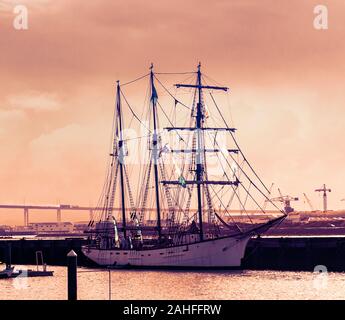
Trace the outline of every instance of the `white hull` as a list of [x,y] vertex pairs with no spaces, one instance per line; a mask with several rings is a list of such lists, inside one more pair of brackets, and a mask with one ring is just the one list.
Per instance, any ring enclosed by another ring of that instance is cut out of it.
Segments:
[[176,267],[197,268],[239,268],[241,265],[241,261],[244,256],[246,246],[250,238],[249,234],[248,236],[241,238],[236,238],[230,237],[217,239],[196,243],[167,248],[147,250],[121,250],[115,249],[103,250],[94,248],[90,248],[86,246],[82,248],[83,254],[96,263],[101,266],[136,267],[153,267],[172,268]]

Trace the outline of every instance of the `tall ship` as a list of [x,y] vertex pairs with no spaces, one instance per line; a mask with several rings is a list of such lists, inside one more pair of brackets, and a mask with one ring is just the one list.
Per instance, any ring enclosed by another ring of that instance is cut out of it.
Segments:
[[[222,106],[229,103],[229,89],[217,83],[202,72],[200,63],[195,72],[171,73],[155,72],[152,65],[148,73],[132,81],[122,84],[118,80],[116,88],[116,99],[110,155],[108,169],[97,212],[88,227],[89,242],[82,249],[83,254],[98,265],[111,267],[186,268],[240,268],[249,238],[260,235],[280,222],[287,216],[269,198],[269,191],[243,153],[237,141],[236,130],[228,120],[230,111]],[[173,79],[186,78],[179,83]],[[142,99],[141,91],[147,95]]]

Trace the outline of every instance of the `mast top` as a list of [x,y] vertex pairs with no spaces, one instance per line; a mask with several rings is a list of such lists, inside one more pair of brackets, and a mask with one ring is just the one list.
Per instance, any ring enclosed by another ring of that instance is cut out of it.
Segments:
[[196,85],[186,84],[176,84],[174,85],[178,88],[196,88],[200,90],[205,89],[214,90],[218,90],[227,91],[230,89],[226,87],[215,86],[203,85],[201,83],[201,62],[199,62],[198,67],[197,73],[198,77],[198,82]]
[[149,69],[151,70],[151,74],[153,72],[154,64],[152,62]]

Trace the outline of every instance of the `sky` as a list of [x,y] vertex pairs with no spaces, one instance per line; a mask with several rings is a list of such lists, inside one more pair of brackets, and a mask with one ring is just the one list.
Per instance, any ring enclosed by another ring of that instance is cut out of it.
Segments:
[[[230,100],[231,115],[238,130],[238,139],[247,156],[268,186],[273,182],[286,194],[302,197],[304,192],[309,196],[315,208],[322,209],[322,198],[313,190],[325,183],[332,189],[329,198],[329,209],[344,209],[345,187],[344,119],[345,71],[345,4],[343,0],[321,1],[303,0],[221,0],[215,1],[193,0],[187,1],[119,0],[115,1],[47,0],[8,1],[0,1],[0,203],[71,204],[87,205],[96,203],[102,188],[106,168],[113,111],[116,79],[128,81],[148,72],[151,61],[155,63],[155,70],[163,72],[180,72],[194,70],[200,60],[206,74],[231,88]],[[28,30],[16,30],[13,26],[15,4],[22,4],[28,7]],[[314,29],[314,6],[322,4],[328,7],[328,30]],[[22,215],[0,211],[0,224],[22,223]],[[304,201],[300,201],[294,206],[302,211],[310,208]],[[53,214],[47,214],[43,218],[54,218]]]

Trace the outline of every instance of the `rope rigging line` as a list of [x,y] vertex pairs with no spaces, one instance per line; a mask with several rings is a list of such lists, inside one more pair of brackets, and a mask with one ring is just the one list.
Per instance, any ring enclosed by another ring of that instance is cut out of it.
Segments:
[[[231,137],[229,141],[232,146],[236,145],[235,156],[224,145],[220,148],[218,130],[213,136],[210,131],[204,130],[202,134],[203,162],[202,180],[218,180],[213,178],[218,176],[225,184],[230,184],[231,188],[220,187],[206,184],[202,186],[202,200],[203,206],[202,213],[205,218],[208,213],[209,222],[214,226],[214,236],[222,223],[234,232],[236,227],[241,233],[248,229],[240,224],[243,218],[247,221],[253,222],[248,211],[253,205],[255,213],[266,212],[258,202],[255,198],[261,195],[277,209],[283,213],[274,202],[268,198],[271,193],[249,162],[240,148],[233,132],[229,130]],[[194,183],[191,187],[178,184],[175,188],[167,185],[159,184],[154,186],[153,179],[153,164],[151,144],[151,139],[153,132],[151,115],[153,111],[146,103],[151,103],[153,96],[148,89],[144,105],[134,103],[133,108],[121,88],[151,76],[151,72],[121,85],[119,92],[130,112],[128,116],[131,125],[142,130],[141,136],[125,139],[123,141],[139,140],[140,145],[147,137],[148,151],[143,157],[149,156],[148,163],[140,164],[138,172],[133,172],[134,166],[124,166],[124,189],[131,210],[138,213],[139,225],[148,216],[155,214],[155,199],[153,189],[157,188],[160,199],[162,222],[166,216],[165,228],[175,236],[183,235],[192,219],[197,220],[197,213],[190,209],[195,205]],[[171,127],[176,128],[176,113],[184,124],[188,124],[192,128],[196,127],[196,120],[195,111],[197,104],[197,89],[188,92],[191,98],[181,97],[184,93],[174,89],[170,83],[160,81],[156,75],[188,75],[188,84],[197,72],[163,73],[153,73],[154,78],[160,86],[161,101],[168,101],[164,110],[157,97],[156,103]],[[167,137],[157,130],[159,155],[158,170],[160,179],[165,181],[172,180],[177,175],[181,175],[184,180],[195,180],[196,152],[191,152],[191,157],[188,152],[177,153],[171,152],[173,148],[169,146],[169,140],[164,142]],[[108,162],[106,176],[101,195],[97,204],[106,218],[111,216],[116,205],[119,186],[118,182],[119,162],[114,155]],[[205,117],[202,121],[204,126],[209,128],[211,124],[221,125],[223,121],[226,127],[230,130],[225,118],[217,104],[218,96],[211,89],[209,93],[212,103],[205,92],[201,94],[200,101]],[[196,150],[196,132],[185,135],[177,130],[173,132],[179,139],[175,139],[180,150],[192,145],[192,150]],[[212,155],[206,152],[210,146],[219,151],[215,154],[222,171],[215,173],[211,171],[212,164],[207,168],[208,157]],[[117,138],[117,121],[113,121],[111,144],[114,151],[116,147]],[[130,180],[133,174],[137,176],[138,180],[137,185],[132,186]],[[159,129],[159,121],[166,123],[160,112],[157,112],[157,124]],[[191,116],[182,117],[190,112],[176,107],[179,103],[191,112]],[[172,157],[173,163],[165,162],[165,156]],[[238,199],[240,215],[236,218],[238,205],[236,199]],[[218,83],[202,73],[202,75],[213,82]],[[234,183],[229,183],[240,179],[244,182]],[[236,209],[234,215],[230,214],[232,208]],[[263,192],[263,188],[267,191],[267,195]],[[114,119],[117,115],[114,109]],[[183,99],[186,103],[182,102],[178,99]]]
[[209,79],[209,80],[217,85],[222,87],[226,87],[227,86],[213,79],[209,76],[204,73],[203,72],[202,76]]
[[[159,106],[163,113],[166,118],[171,126],[174,127],[175,127],[173,123],[171,121],[161,105],[157,99],[157,105]],[[178,138],[179,136],[180,141],[183,141],[184,143],[184,140],[181,135],[177,132]]]
[[168,72],[155,72],[155,74],[164,75],[177,75],[192,74],[196,74],[195,70],[194,72],[180,72],[176,73]]
[[[230,198],[227,205],[228,208],[231,206],[234,198],[234,193]],[[240,181],[240,175],[242,171],[241,170],[238,177]],[[242,164],[244,163],[243,161]]]
[[[266,189],[269,195],[270,193],[269,189],[268,189],[254,170],[250,164],[241,150],[232,132],[230,132],[232,138],[237,148],[241,154],[244,160],[257,178],[265,189]],[[248,176],[242,169],[241,170],[249,181],[251,181],[254,187],[264,196],[266,200],[273,204],[276,209],[285,214],[285,213],[276,206],[261,190]],[[222,114],[219,109],[219,108],[211,92],[210,95],[219,113],[223,120],[225,125],[229,128]],[[230,155],[234,162],[238,165],[237,161]],[[262,211],[265,212],[265,210]]]
[[[100,211],[100,221],[106,206],[106,191],[108,184],[110,173],[111,168],[112,169],[113,165],[110,164],[113,163],[113,158],[108,158],[108,160],[106,166],[106,172],[104,181],[101,193],[96,204],[96,213]],[[117,112],[117,108],[114,108],[113,113],[113,119],[112,124],[110,141],[109,145],[111,146],[109,154],[110,153],[114,151],[114,143],[115,135],[117,124],[116,120],[115,122]],[[93,220],[88,223],[92,226],[95,219],[93,216]]]
[[134,138],[130,138],[124,139],[121,141],[126,142],[136,140],[142,139],[145,138],[152,136],[150,135],[145,135],[143,136],[136,137]]
[[[239,151],[250,168],[254,174],[269,194],[270,192],[269,190],[257,174],[247,159],[243,153],[236,140],[233,133],[230,130],[230,133],[235,144]],[[227,128],[229,128],[227,123],[218,106],[211,92],[209,93],[215,106],[216,106],[217,110],[221,117],[223,121]]]
[[127,168],[124,164],[123,169],[124,167],[124,173],[126,181],[126,182],[128,193],[131,209],[133,211],[135,211],[135,208],[134,199],[132,194],[132,190],[131,190],[129,177],[127,172]]
[[[241,208],[246,214],[251,223],[253,224],[253,222],[248,213],[246,209],[244,204],[242,202],[241,198],[237,192],[239,188],[232,185],[231,186],[231,187],[233,191],[233,197],[232,197],[233,199],[235,195],[238,200]],[[227,213],[231,216],[227,210],[228,206],[229,208],[229,204],[226,206],[224,205],[222,201],[218,196],[213,187],[211,186],[212,189],[219,200],[221,204],[225,209]],[[229,182],[230,180],[219,158],[219,157],[218,153],[216,156],[217,156],[222,167],[224,173]],[[236,177],[238,179],[237,175],[236,175],[234,170],[230,165],[230,168],[235,178]],[[241,185],[245,190],[247,192],[247,196],[249,195],[249,191],[246,190],[242,184]],[[236,223],[233,219],[232,217],[232,220]]]
[[[113,166],[114,162],[112,162],[112,167],[113,169],[109,178],[108,185],[108,190],[106,196],[106,204],[105,209],[107,214],[110,215],[112,214],[112,211],[114,203],[116,190],[117,184],[117,178],[118,172],[119,164],[120,163],[116,162],[115,170]],[[109,200],[109,196],[110,194],[110,198]]]
[[150,129],[145,126],[145,125],[136,114],[130,105],[128,101],[122,91],[121,89],[120,93],[121,91],[121,94],[125,101],[127,105],[134,117],[138,120],[140,124],[144,126],[148,131],[149,132],[151,133]]
[[[239,165],[238,163],[230,153],[229,152],[230,157],[241,170],[241,171],[245,176],[257,190],[275,206],[278,210],[282,212],[273,202],[269,200],[266,196],[256,185],[250,178],[246,173]],[[258,203],[248,191],[244,186],[243,184],[240,184],[242,187],[254,202],[263,213],[267,213],[266,212]],[[231,169],[232,170],[231,166],[228,161],[223,154],[222,154],[225,160]],[[217,141],[216,143],[219,149],[220,147]]]
[[126,83],[120,85],[120,87],[123,87],[138,81],[150,75],[150,73],[146,74],[135,79]]
[[244,203],[244,207],[247,203],[247,202],[249,194],[250,189],[252,185],[250,181],[250,184],[248,188],[248,194],[246,194],[246,197]]
[[[222,201],[214,190],[213,186],[211,184],[211,188],[214,193],[217,197],[220,203],[224,208],[226,212],[233,222],[240,232],[243,232],[241,228],[239,227],[237,223],[229,212],[225,206]],[[230,227],[230,225],[225,222],[217,213],[216,211],[215,214],[217,217],[225,226]]]
[[189,110],[190,110],[192,109],[177,99],[163,84],[154,74],[154,77],[157,81],[170,96],[174,99],[175,103],[176,104],[180,104]]
[[[238,194],[240,189],[237,186],[236,189],[233,185],[231,186],[240,204],[241,207],[242,205],[242,210],[244,210],[248,218],[253,225],[253,222],[246,210],[245,206],[242,202],[239,194]],[[263,212],[265,212],[249,192],[250,191],[246,189],[242,183],[240,185],[246,192],[247,193],[247,197],[249,196],[260,209]],[[228,161],[223,153],[221,152],[222,155],[224,159],[228,165],[234,176],[238,181],[240,177],[239,175],[237,176],[236,172],[228,162]],[[221,166],[225,177],[230,181],[230,180],[221,161],[218,153],[216,153],[216,157],[217,157]],[[242,168],[234,159],[230,153],[230,156],[236,164],[241,169],[240,173],[241,172],[245,173]],[[219,149],[220,147],[216,139],[214,141],[214,146],[216,143]],[[251,180],[248,177],[247,179],[251,182],[249,183],[253,184]]]

